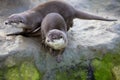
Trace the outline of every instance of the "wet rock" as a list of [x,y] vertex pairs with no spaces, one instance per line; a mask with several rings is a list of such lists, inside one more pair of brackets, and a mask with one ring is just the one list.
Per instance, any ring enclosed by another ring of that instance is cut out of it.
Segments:
[[[8,27],[3,25],[3,21],[7,18],[7,16],[13,13],[20,12],[26,10],[39,3],[43,2],[45,1],[39,0],[21,0],[17,1],[13,0],[4,0],[6,1],[1,0],[0,3],[0,24],[1,28],[0,33],[0,70],[1,68],[0,73],[4,75],[0,75],[0,77],[4,78],[4,77],[8,80],[12,80],[14,79],[10,77],[15,77],[15,79],[20,78],[28,80],[28,78],[32,80],[44,78],[42,79],[47,80],[54,80],[55,78],[58,80],[63,80],[63,77],[66,77],[66,79],[70,79],[67,77],[71,76],[72,79],[77,79],[81,78],[82,79],[86,79],[87,73],[86,66],[90,60],[98,59],[102,60],[104,55],[111,53],[114,55],[117,55],[114,53],[120,53],[120,39],[119,30],[120,26],[119,25],[120,21],[114,22],[96,21],[92,21],[76,19],[74,21],[74,26],[68,32],[68,38],[69,42],[64,53],[62,54],[63,59],[61,63],[57,63],[55,57],[51,56],[49,52],[42,50],[40,42],[39,37],[36,38],[19,36],[11,36],[7,37],[6,35],[7,33],[11,33],[15,31],[21,31],[21,29],[16,29],[12,27]],[[117,16],[112,15],[116,13],[110,12],[111,14],[104,9],[104,11],[103,8],[112,3],[112,1],[106,0],[102,0],[102,4],[99,0],[93,1],[95,0],[74,0],[76,1],[70,0],[69,2],[71,5],[73,1],[74,2],[73,6],[80,9],[87,11],[93,12],[95,14],[99,14],[95,11],[98,10],[98,8],[100,12],[99,13],[101,16],[113,18]],[[101,79],[99,74],[95,72],[95,76],[96,80],[98,79],[103,80],[111,80],[110,78],[112,78],[110,72],[106,72],[107,74],[105,75],[110,75],[109,79],[106,76]],[[98,68],[99,68],[99,65],[96,65],[102,62],[96,61],[94,66]],[[103,71],[104,69],[105,71],[107,67],[102,66]],[[102,64],[107,66],[108,61]],[[22,74],[26,74],[26,73],[31,75],[22,76],[24,75]],[[35,74],[34,75],[30,72],[35,72]],[[25,64],[25,68],[21,67]],[[111,57],[107,59],[110,61]],[[5,6],[7,4],[11,4],[7,6]],[[71,67],[75,69],[73,71]],[[107,69],[111,70],[111,67]],[[26,70],[27,66],[29,68]],[[30,70],[33,68],[35,70]],[[4,69],[6,71],[3,73]],[[25,73],[24,71],[23,69],[25,69]],[[117,60],[113,61],[116,62]],[[38,69],[39,73],[37,71]],[[82,5],[79,4],[81,3]],[[119,7],[118,5],[117,8]],[[40,75],[41,77],[38,76]]]

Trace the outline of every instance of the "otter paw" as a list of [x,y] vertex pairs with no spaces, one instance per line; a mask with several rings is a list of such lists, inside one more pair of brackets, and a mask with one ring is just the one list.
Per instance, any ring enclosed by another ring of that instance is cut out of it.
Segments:
[[59,55],[57,57],[56,55],[56,60],[59,64],[62,60],[62,56],[60,55]]

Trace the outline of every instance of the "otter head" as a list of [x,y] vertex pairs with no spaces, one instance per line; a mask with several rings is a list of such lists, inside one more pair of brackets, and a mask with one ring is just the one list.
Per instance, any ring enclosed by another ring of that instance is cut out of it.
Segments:
[[6,21],[4,22],[6,26],[7,25],[14,25],[16,27],[25,28],[26,26],[26,18],[23,16],[19,14],[12,14],[12,15],[8,17]]
[[47,45],[52,48],[56,50],[60,50],[66,47],[68,42],[66,33],[62,31],[55,29],[51,30],[50,30],[46,36],[45,43]]

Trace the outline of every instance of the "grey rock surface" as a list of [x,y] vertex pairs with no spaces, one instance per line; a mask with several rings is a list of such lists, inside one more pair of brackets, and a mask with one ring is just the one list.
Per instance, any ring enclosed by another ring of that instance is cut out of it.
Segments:
[[[32,60],[36,63],[35,64],[40,71],[46,72],[45,77],[44,75],[45,80],[47,75],[48,77],[50,72],[54,69],[62,68],[61,67],[65,69],[69,66],[81,63],[81,62],[89,60],[98,57],[99,59],[103,55],[107,53],[112,51],[113,52],[117,51],[118,48],[119,50],[120,42],[120,23],[119,19],[120,9],[120,4],[119,0],[73,0],[69,0],[69,2],[66,0],[65,1],[71,4],[78,9],[80,9],[86,12],[89,12],[100,16],[112,18],[116,18],[119,20],[116,22],[112,22],[98,21],[90,20],[92,21],[87,20],[75,19],[74,21],[74,25],[68,32],[68,38],[69,42],[67,47],[64,53],[63,54],[63,60],[61,63],[57,63],[54,57],[52,56],[47,52],[41,49],[41,44],[40,46],[39,38],[34,38],[19,36],[8,36],[10,37],[5,36],[7,32],[8,33],[16,31],[21,31],[21,29],[17,29],[10,26],[8,27],[3,24],[3,22],[10,14],[21,12],[30,8],[40,3],[44,2],[44,0],[1,0],[0,3],[0,61],[1,65],[9,66],[13,66],[23,62],[21,61]],[[51,79],[54,75],[53,71],[53,76],[51,76]],[[99,56],[99,52],[101,53]]]

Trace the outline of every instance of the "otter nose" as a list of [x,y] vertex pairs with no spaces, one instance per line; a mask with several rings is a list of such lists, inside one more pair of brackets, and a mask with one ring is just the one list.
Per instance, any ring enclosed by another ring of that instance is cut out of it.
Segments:
[[4,23],[5,25],[9,24],[8,21],[5,21]]
[[47,40],[47,42],[50,42],[50,40]]

